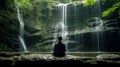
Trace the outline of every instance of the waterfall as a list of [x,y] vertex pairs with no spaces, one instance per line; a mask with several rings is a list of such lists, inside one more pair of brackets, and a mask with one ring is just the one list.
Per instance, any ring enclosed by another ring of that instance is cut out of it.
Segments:
[[[71,3],[63,4],[62,3],[57,5],[56,9],[57,17],[58,17],[56,21],[54,26],[53,26],[54,28],[54,32],[53,34],[54,38],[52,47],[53,46],[54,48],[54,45],[58,36],[62,36],[63,38],[63,43],[65,43],[67,48],[67,51],[97,51],[97,52],[101,51],[102,48],[103,46],[103,32],[102,32],[104,28],[103,25],[103,21],[101,19],[100,2],[100,0],[96,0],[95,4],[91,6],[86,6],[88,7],[83,6],[84,1],[75,2]],[[100,46],[102,45],[102,47]]]
[[[70,46],[72,46],[74,47],[69,49],[69,50],[80,51],[97,51],[97,52],[101,51],[102,47],[100,46],[103,45],[103,32],[102,32],[104,27],[103,26],[103,21],[101,19],[100,3],[100,0],[96,0],[95,4],[91,7],[92,6],[86,7],[85,8],[82,4],[84,3],[84,1],[80,1],[82,2],[78,4],[76,3],[74,3],[70,5],[67,6],[71,8],[67,8],[70,10],[68,14],[71,13],[73,16],[69,19],[68,17],[68,19],[72,21],[70,21],[67,23],[71,23],[71,27],[74,27],[74,31],[73,31],[70,33],[68,34],[74,34],[72,35],[68,35],[70,36],[74,36],[70,39],[73,40],[75,40],[75,43]],[[87,26],[88,25],[84,26],[87,21],[88,24],[91,23],[91,27]],[[73,21],[70,19],[74,18],[74,21]],[[72,33],[73,32],[75,33]],[[76,46],[73,46],[74,45]]]
[[61,33],[60,34],[61,37],[62,35],[63,39],[63,43],[65,43],[67,48],[67,38],[68,33],[67,28],[67,4],[60,4],[59,6],[60,10],[62,7],[62,15],[61,13],[62,17],[61,15],[62,18],[60,20],[60,25],[62,29]]
[[104,27],[103,26],[103,22],[100,18],[96,17],[94,19],[96,20],[94,22],[97,24],[99,24],[95,27],[93,28],[95,29],[91,28],[91,31],[95,31],[91,33],[93,34],[91,34],[92,36],[93,45],[97,47],[96,48],[95,50],[99,52],[100,52],[102,48],[99,46],[103,45],[103,31]]
[[[58,4],[57,8],[59,16],[59,23],[58,21],[56,25],[55,26],[54,36],[53,34],[54,38],[55,39],[57,39],[58,36],[62,36],[63,40],[62,41],[65,45],[67,50],[68,43],[68,39],[67,35],[68,35],[67,22],[67,4]],[[52,46],[53,48],[56,40],[54,40],[53,39],[53,44]]]
[[20,25],[20,29],[19,36],[18,36],[20,41],[20,45],[21,45],[25,53],[26,51],[27,53],[27,49],[23,38],[24,34],[24,23],[21,17],[19,7],[17,5],[17,17],[19,21]]
[[[98,13],[98,18],[95,18],[96,22],[95,20],[96,25],[98,23],[100,24],[94,28],[96,29],[94,30],[99,31],[95,34],[93,35],[97,35],[96,36],[97,41],[95,40],[97,43],[97,51],[100,52],[102,48],[101,49],[100,45],[103,45],[103,31],[102,33],[103,29],[103,21],[101,19],[101,13],[100,4],[100,0],[96,0],[96,6],[95,4],[96,9],[99,9],[95,11],[99,12]],[[100,33],[100,31],[101,31],[101,32]]]
[[26,51],[27,53],[27,50],[24,40],[21,36],[18,36],[22,47],[25,53]]

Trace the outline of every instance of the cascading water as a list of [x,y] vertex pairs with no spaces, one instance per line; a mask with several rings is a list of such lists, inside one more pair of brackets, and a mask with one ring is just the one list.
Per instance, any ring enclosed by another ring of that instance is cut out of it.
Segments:
[[[96,17],[93,19],[95,19],[94,23],[97,24],[98,24],[98,25],[92,28],[91,27],[91,31],[94,31],[91,33],[92,37],[93,45],[97,47],[96,48],[95,50],[99,52],[101,51],[101,49],[100,45],[103,45],[103,31],[104,27],[103,26],[103,22],[100,18]],[[93,30],[93,28],[94,28],[94,29]]]
[[98,12],[98,17],[93,18],[95,19],[94,23],[97,24],[98,24],[95,28],[96,33],[93,33],[93,37],[94,41],[93,39],[94,43],[98,46],[97,47],[96,51],[100,52],[101,50],[100,44],[101,45],[103,45],[103,32],[102,32],[104,27],[103,26],[103,21],[101,19],[101,13],[100,4],[100,0],[96,0],[96,5],[95,3],[96,8],[94,8],[99,10],[95,10]]
[[21,17],[19,7],[17,5],[17,15],[20,25],[20,32],[19,37],[18,35],[20,42],[21,47],[22,46],[24,52],[28,52],[23,38],[24,34],[24,23]]
[[[86,6],[88,7],[83,6],[84,1],[75,2],[71,3],[63,4],[58,4],[56,10],[57,14],[58,12],[58,17],[59,21],[55,23],[54,30],[54,39],[57,39],[58,36],[62,36],[63,38],[63,43],[65,43],[67,48],[67,51],[97,51],[97,52],[101,51],[101,45],[103,45],[103,32],[102,32],[104,27],[103,26],[103,22],[100,17],[101,17],[100,6],[100,1],[98,0],[96,0],[95,4],[91,6]],[[54,42],[52,46],[54,46],[56,40],[54,40]]]
[[[58,4],[57,6],[58,10],[57,8],[59,15],[59,22],[56,24],[54,34],[54,38],[57,39],[58,36],[62,36],[63,40],[62,40],[65,45],[66,45],[66,49],[67,49],[67,45],[68,41],[67,42],[68,39],[67,34],[68,36],[67,23],[67,4]],[[52,46],[53,48],[56,40],[55,39]]]
[[[77,18],[76,20],[77,14],[77,10],[76,12],[77,8],[76,4],[74,4],[74,14],[75,12],[74,22],[76,22]],[[77,33],[76,35],[77,29],[75,32],[75,42],[76,40],[75,45],[75,49],[77,46]],[[75,24],[75,25],[76,25],[77,24]]]

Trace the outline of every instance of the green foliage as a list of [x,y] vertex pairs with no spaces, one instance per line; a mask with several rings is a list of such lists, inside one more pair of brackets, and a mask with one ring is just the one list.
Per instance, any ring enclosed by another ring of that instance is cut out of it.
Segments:
[[102,17],[106,17],[107,16],[116,10],[116,8],[110,8],[108,9],[102,13]]
[[[112,7],[106,10],[102,13],[102,17],[105,17],[109,15],[115,11],[115,10],[119,9],[120,11],[120,2],[117,2],[119,3],[114,3],[116,4],[112,5]],[[118,15],[120,13],[118,10]]]
[[119,19],[120,17],[120,8],[118,11]]
[[30,10],[33,9],[32,4],[31,5],[30,0],[14,0],[16,5],[21,8],[24,9],[22,8],[26,8]]
[[105,3],[107,1],[105,0],[101,0],[102,3]]
[[66,0],[67,3],[72,2],[72,0]]
[[91,6],[95,4],[96,0],[84,0],[84,1],[83,5],[86,6]]
[[14,0],[0,0],[0,7],[6,9],[10,9],[14,7]]
[[25,42],[29,45],[28,48],[29,50],[36,51],[45,51],[49,50],[50,46],[49,42],[45,42],[50,39],[47,37],[50,36],[50,33],[47,33],[46,27],[47,28],[49,27],[45,24],[50,23],[50,19],[52,15],[53,17],[52,9],[53,11],[53,5],[51,5],[51,4],[53,0],[31,0],[31,3],[33,7],[33,10],[29,11],[26,10],[28,9],[22,10],[20,11],[25,11],[21,13],[24,13],[23,17],[25,25],[26,25],[27,29],[25,29],[26,33],[26,35],[28,34],[31,36],[27,36],[30,38]]
[[96,60],[86,60],[88,61],[84,61],[84,63],[96,64],[97,64]]

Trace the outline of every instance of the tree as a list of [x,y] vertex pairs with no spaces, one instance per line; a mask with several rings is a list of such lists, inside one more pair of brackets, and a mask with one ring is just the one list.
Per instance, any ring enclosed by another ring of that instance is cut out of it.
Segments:
[[[111,6],[102,12],[102,17],[107,17],[111,15],[112,13],[117,12],[118,18],[120,18],[120,0],[103,0],[103,4],[104,6],[107,2],[112,4],[110,5]],[[104,8],[104,7],[103,6],[103,8]]]

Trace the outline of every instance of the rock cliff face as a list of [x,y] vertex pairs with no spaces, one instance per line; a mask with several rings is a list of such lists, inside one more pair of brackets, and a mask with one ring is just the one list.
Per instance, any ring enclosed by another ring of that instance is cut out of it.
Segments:
[[[24,9],[20,9],[21,20],[22,18],[23,20],[25,25],[24,34],[24,38],[28,51],[51,52],[51,45],[55,39],[53,34],[57,32],[54,31],[54,26],[56,26],[60,19],[58,11],[58,7],[57,7],[60,2],[62,2],[62,4],[65,4],[66,2],[68,15],[66,19],[67,19],[68,33],[68,36],[70,40],[68,40],[69,44],[68,48],[70,48],[70,51],[97,51],[98,46],[95,45],[98,44],[98,40],[100,43],[100,50],[103,51],[120,51],[118,47],[119,47],[120,33],[120,21],[117,15],[116,15],[118,11],[116,10],[115,14],[111,14],[110,19],[108,16],[107,20],[103,20],[103,25],[99,31],[100,32],[96,32],[96,28],[101,24],[101,20],[105,18],[100,19],[102,18],[98,17],[100,16],[99,10],[97,9],[100,9],[100,4],[94,2],[89,2],[92,1],[96,1],[94,0],[88,0],[88,2],[87,1],[86,6],[84,6],[83,1],[79,0],[55,0],[54,1],[50,0],[34,0],[28,3],[31,4],[33,8],[33,10],[28,9],[25,7]],[[14,4],[14,0],[9,1],[5,0],[6,1],[0,1],[0,32],[0,51],[20,51],[20,46],[19,37],[18,39],[20,25],[17,17],[17,10]],[[112,1],[107,1],[103,6],[102,4],[102,9],[106,10],[107,9],[111,6],[112,6]],[[94,43],[91,43],[92,41],[93,38]],[[87,40],[88,42],[85,41]],[[23,1],[25,0],[21,0]],[[95,33],[95,37],[94,35]]]

